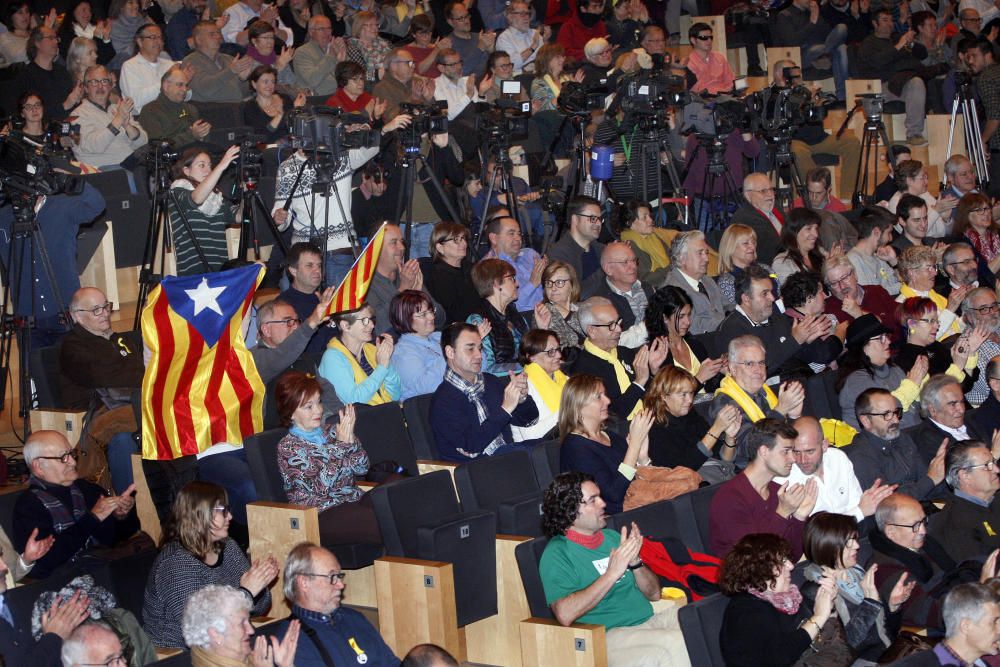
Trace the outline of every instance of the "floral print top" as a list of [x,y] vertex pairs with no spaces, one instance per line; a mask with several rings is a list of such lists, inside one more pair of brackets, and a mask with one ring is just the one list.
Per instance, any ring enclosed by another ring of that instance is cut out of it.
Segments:
[[355,476],[365,475],[369,468],[369,457],[359,442],[341,442],[336,439],[335,426],[325,426],[323,430],[326,441],[321,445],[289,433],[278,444],[278,462],[288,500],[292,503],[317,507],[320,511],[347,502],[354,502],[360,499],[364,493],[355,485]]

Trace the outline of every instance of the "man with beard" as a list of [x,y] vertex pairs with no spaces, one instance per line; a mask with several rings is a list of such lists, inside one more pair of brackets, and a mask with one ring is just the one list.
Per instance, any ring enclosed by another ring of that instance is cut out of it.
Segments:
[[794,460],[793,444],[797,436],[796,430],[786,421],[764,418],[753,425],[747,438],[751,461],[740,474],[721,485],[711,502],[709,514],[712,553],[722,559],[744,535],[756,533],[773,533],[787,540],[791,548],[791,560],[796,562],[802,554],[802,538],[805,522],[810,515],[818,497],[818,482],[812,478],[803,484],[787,483],[780,485],[774,481],[774,477],[786,477],[790,474]]
[[823,278],[830,290],[830,297],[825,300],[824,311],[837,317],[839,322],[850,322],[867,313],[874,314],[889,331],[890,338],[894,341],[899,338],[898,305],[885,289],[878,285],[867,285],[863,287],[859,284],[856,271],[851,262],[845,255],[829,257],[823,266]]
[[854,471],[862,487],[870,487],[879,479],[885,484],[897,485],[899,492],[921,499],[930,498],[939,491],[938,487],[944,479],[944,462],[947,440],[941,442],[935,456],[927,467],[923,464],[915,443],[908,434],[902,433],[899,426],[902,412],[899,401],[889,391],[879,388],[871,388],[861,393],[855,403],[855,411],[862,430],[844,450],[854,467]]
[[942,511],[933,516],[928,529],[931,536],[941,543],[955,562],[971,559],[982,559],[1000,546],[1000,504],[997,500],[997,492],[1000,488],[1000,479],[994,455],[986,444],[976,439],[953,444],[949,449],[946,457],[947,481],[954,491]]
[[[995,289],[995,277],[982,260],[976,256],[974,249],[965,241],[959,241],[948,245],[942,256],[941,265],[943,272],[936,277],[934,291],[948,299],[952,290],[965,287],[976,288],[981,286]],[[962,314],[960,309],[957,314]]]
[[794,462],[791,472],[787,477],[775,477],[774,482],[779,485],[789,482],[793,484],[803,484],[810,480],[815,480],[818,488],[817,499],[811,513],[828,512],[853,516],[859,523],[866,517],[873,515],[880,502],[894,492],[896,487],[876,480],[871,487],[863,492],[848,458],[840,448],[831,447],[815,417],[803,416],[795,421],[793,425],[797,433],[793,446]]
[[600,203],[595,199],[585,196],[576,196],[567,205],[568,227],[556,243],[549,247],[548,255],[549,261],[561,261],[573,267],[581,287],[581,300],[591,296],[605,276],[600,267],[600,259],[605,245],[597,241],[601,233],[604,217]]
[[880,285],[890,296],[897,296],[900,290],[900,283],[894,268],[897,258],[895,250],[889,245],[892,239],[894,216],[882,207],[868,207],[862,211],[857,220],[858,240],[846,255],[855,270],[858,283],[862,285]]

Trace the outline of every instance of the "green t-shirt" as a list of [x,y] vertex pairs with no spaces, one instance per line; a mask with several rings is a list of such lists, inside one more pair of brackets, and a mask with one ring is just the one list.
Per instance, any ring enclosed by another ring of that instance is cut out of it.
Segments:
[[[605,528],[603,543],[595,549],[588,549],[561,536],[556,536],[549,541],[540,561],[540,575],[549,606],[554,602],[589,586],[607,569],[610,552],[620,545],[620,534]],[[638,625],[644,622],[653,615],[652,605],[639,589],[632,571],[626,571],[594,609],[579,618],[577,622],[603,625],[608,629]]]

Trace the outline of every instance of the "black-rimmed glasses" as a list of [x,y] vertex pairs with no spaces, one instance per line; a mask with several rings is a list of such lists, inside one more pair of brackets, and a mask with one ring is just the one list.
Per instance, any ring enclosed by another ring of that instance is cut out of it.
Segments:
[[264,325],[269,324],[281,324],[287,327],[291,327],[300,324],[301,320],[298,318],[290,317],[281,319],[264,321],[262,324]]
[[977,307],[969,307],[965,309],[975,311],[979,313],[984,314],[995,312],[1000,308],[1000,303],[995,302],[993,303],[987,304]]
[[998,466],[998,462],[992,459],[984,463],[966,466],[962,467],[961,470],[972,470],[980,468],[984,468],[988,471],[993,471],[997,470]]
[[344,581],[347,573],[341,572],[332,572],[327,574],[315,573],[300,573],[301,576],[318,577],[327,579],[330,585],[333,585],[335,580]]
[[57,456],[36,456],[35,459],[54,460],[58,461],[63,464],[67,463],[70,459],[77,460],[79,456],[78,452],[75,450],[69,450]]
[[550,287],[562,288],[563,287],[570,282],[570,279],[552,279],[545,281],[545,286]]
[[622,326],[623,320],[620,318],[616,320],[605,324],[592,324],[591,327],[602,328],[607,328],[611,331],[617,329],[621,330]]
[[110,312],[113,308],[113,302],[106,302],[104,304],[87,309],[83,308],[75,309],[74,312],[86,312],[91,314],[96,317],[106,312]]
[[128,662],[122,653],[116,654],[118,655],[113,656],[106,661],[98,663],[75,663],[81,667],[114,667],[127,666]]
[[881,417],[884,421],[889,421],[890,417],[894,417],[898,420],[902,418],[903,412],[902,408],[896,408],[896,409],[880,413],[862,413],[863,415],[873,417]]
[[899,527],[910,528],[914,534],[918,533],[921,526],[926,527],[928,524],[928,519],[929,518],[925,517],[920,520],[912,524],[908,524],[888,523],[887,525],[895,526]]

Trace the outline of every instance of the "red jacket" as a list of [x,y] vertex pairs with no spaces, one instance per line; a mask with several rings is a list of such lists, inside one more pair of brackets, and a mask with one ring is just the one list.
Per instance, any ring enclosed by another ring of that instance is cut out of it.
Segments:
[[557,42],[565,47],[567,58],[582,61],[584,57],[584,47],[590,39],[607,36],[608,33],[603,19],[597,22],[592,28],[588,28],[583,25],[578,16],[575,15],[564,23],[557,37]]

